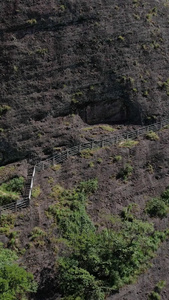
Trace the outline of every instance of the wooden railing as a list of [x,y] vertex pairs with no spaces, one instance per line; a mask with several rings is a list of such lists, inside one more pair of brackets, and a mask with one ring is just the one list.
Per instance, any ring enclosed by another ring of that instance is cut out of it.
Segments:
[[155,132],[159,130],[164,127],[164,126],[169,124],[169,119],[165,119],[160,122],[155,123],[147,126],[141,127],[140,128],[133,131],[127,131],[124,133],[117,135],[108,139],[97,140],[93,140],[89,142],[76,145],[64,151],[59,154],[55,154],[48,158],[38,163],[34,166],[33,171],[31,177],[26,180],[30,180],[29,187],[27,193],[24,198],[6,205],[0,207],[0,214],[11,212],[16,212],[21,209],[26,207],[29,206],[31,198],[34,180],[35,174],[35,172],[39,172],[46,169],[52,165],[58,164],[64,162],[69,156],[73,156],[79,154],[82,150],[89,149],[101,148],[107,146],[115,145],[124,140],[132,139],[132,140],[137,138],[140,136],[142,136],[151,131]]
[[18,200],[15,202],[10,203],[6,205],[0,207],[0,215],[5,213],[12,212],[16,212],[21,209],[23,208],[27,208],[25,207],[29,206],[29,199],[22,199]]

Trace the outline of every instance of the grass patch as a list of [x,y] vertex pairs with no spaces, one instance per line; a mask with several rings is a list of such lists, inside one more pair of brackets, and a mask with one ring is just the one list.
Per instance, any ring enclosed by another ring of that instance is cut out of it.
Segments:
[[120,147],[126,148],[125,147],[127,148],[131,148],[135,146],[140,142],[133,140],[128,139],[130,140],[125,140],[120,142],[119,144],[119,148]]
[[116,129],[109,125],[99,125],[98,127],[105,131],[113,132],[117,130]]
[[164,129],[169,129],[169,125],[166,125],[162,127],[162,131]]
[[56,200],[57,200],[57,199],[59,196],[64,190],[65,189],[61,186],[57,184],[58,185],[56,185],[52,188],[52,192],[51,192],[50,196]]
[[92,161],[88,163],[88,165],[90,168],[94,168],[95,164],[94,166],[94,161],[93,163]]
[[91,126],[82,128],[83,131],[87,131],[95,129],[103,129],[101,130],[112,132],[116,131],[116,129],[109,125],[95,125]]
[[85,149],[80,152],[80,156],[83,158],[88,159],[92,157],[96,151],[97,151],[101,148],[97,148],[93,149]]
[[57,164],[53,166],[50,168],[54,171],[59,171],[61,168],[61,164]]
[[32,197],[36,199],[37,198],[38,198],[41,192],[40,186],[37,186],[33,188],[32,193]]
[[14,228],[15,220],[16,220],[16,216],[11,214],[12,215],[1,215],[0,218],[0,232],[1,234],[5,234],[8,235],[10,231],[10,230]]
[[13,166],[4,166],[0,167],[0,180],[2,181],[6,181],[10,179],[10,178],[15,176],[15,167]]
[[121,155],[117,155],[113,158],[113,162],[118,162],[122,160],[122,156]]
[[91,127],[85,127],[80,130],[85,131],[91,130],[97,127],[93,126],[89,126]]

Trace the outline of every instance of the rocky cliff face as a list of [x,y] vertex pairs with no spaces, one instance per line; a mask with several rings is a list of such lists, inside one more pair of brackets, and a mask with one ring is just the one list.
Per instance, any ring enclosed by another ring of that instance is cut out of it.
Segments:
[[[118,132],[110,132],[98,126],[86,128],[86,124],[94,124],[105,123],[117,125],[116,129],[124,130],[123,125],[136,126],[154,122],[168,115],[169,80],[168,72],[169,50],[168,28],[169,0],[149,0],[145,2],[140,0],[82,0],[0,0],[0,80],[1,84],[0,95],[0,165],[26,158],[38,159],[50,154],[58,147],[66,147],[91,139],[110,137]],[[59,184],[72,189],[79,181],[97,177],[99,181],[99,190],[88,205],[88,212],[94,222],[102,223],[100,214],[117,214],[133,201],[140,207],[141,216],[149,198],[159,196],[168,185],[168,176],[169,172],[168,129],[159,132],[160,141],[148,141],[143,138],[136,147],[131,149],[116,147],[99,150],[86,159],[81,157],[71,158],[58,170],[50,169],[36,176],[35,188],[40,185],[41,193],[38,199],[32,199],[31,207],[16,216],[15,229],[19,231],[20,249],[26,249],[21,261],[35,276],[39,284],[39,290],[33,299],[58,299],[56,282],[55,263],[57,255],[51,241],[46,237],[43,245],[31,245],[30,236],[33,229],[37,226],[50,233],[51,225],[45,214],[52,201],[50,194],[54,184]],[[158,251],[158,256],[154,259],[152,268],[145,274],[140,277],[137,284],[126,287],[109,299],[116,300],[147,299],[148,295],[159,280],[167,280],[166,288],[162,293],[162,299],[168,299],[168,239]],[[118,172],[129,162],[133,168],[133,173],[126,183],[118,178]],[[155,228],[162,230],[168,226],[168,218],[154,219]],[[26,161],[24,161],[22,175],[26,177]],[[113,161],[120,153],[121,161]]]
[[[8,1],[2,0],[0,6],[0,36],[1,40],[0,49],[0,74],[1,88],[0,92],[1,110],[0,126],[1,130],[0,150],[1,154],[1,163],[5,163],[28,155],[28,153],[34,151],[38,153],[37,144],[37,135],[41,134],[41,147],[52,147],[58,144],[56,138],[54,143],[49,129],[52,121],[53,130],[57,131],[58,117],[72,114],[78,114],[86,122],[90,124],[103,123],[134,123],[141,124],[166,115],[168,110],[168,95],[169,91],[168,72],[168,49],[169,45],[168,34],[168,17],[169,5],[167,0],[157,1],[149,1],[99,0],[80,1],[68,0],[64,1],[44,0],[35,1],[31,0],[14,0]],[[46,134],[51,142],[46,143]]]

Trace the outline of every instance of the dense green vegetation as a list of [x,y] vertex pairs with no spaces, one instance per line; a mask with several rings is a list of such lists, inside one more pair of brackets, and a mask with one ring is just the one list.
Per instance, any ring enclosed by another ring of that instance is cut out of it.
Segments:
[[150,216],[151,217],[159,217],[161,218],[166,217],[169,210],[167,205],[165,203],[161,198],[154,198],[150,200],[149,200],[146,206],[145,212],[146,211]]
[[169,188],[167,188],[161,196],[160,198],[154,198],[148,201],[146,206],[145,210],[149,215],[151,217],[158,217],[162,218],[166,217],[169,211]]
[[36,291],[36,285],[33,279],[33,274],[29,273],[23,268],[19,266],[15,262],[17,258],[17,256],[15,252],[8,249],[4,249],[0,243],[0,299],[3,300],[26,300],[27,298],[27,293]]
[[106,294],[117,290],[122,286],[131,282],[142,272],[148,267],[150,259],[152,258],[160,243],[165,239],[167,232],[163,232],[155,231],[153,224],[136,219],[130,212],[123,213],[121,217],[116,217],[116,230],[113,229],[113,225],[109,228],[98,228],[92,221],[88,215],[86,210],[87,194],[94,192],[97,188],[97,180],[90,181],[81,183],[75,190],[65,190],[57,188],[56,195],[57,203],[49,207],[48,214],[52,216],[60,231],[60,235],[66,242],[67,247],[63,255],[59,258],[58,265],[58,276],[60,291],[64,300],[84,300],[88,299],[93,300],[103,300]]
[[22,177],[16,177],[0,185],[0,205],[4,205],[17,200],[18,198],[19,200],[20,195],[23,190],[24,184],[24,178]]

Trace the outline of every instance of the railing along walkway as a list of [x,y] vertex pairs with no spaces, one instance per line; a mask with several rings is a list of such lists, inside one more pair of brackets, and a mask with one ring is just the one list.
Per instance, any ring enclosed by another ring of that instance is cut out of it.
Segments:
[[164,126],[169,124],[169,119],[164,119],[164,120],[147,126],[141,127],[139,129],[132,131],[127,131],[124,133],[117,135],[108,139],[97,140],[93,140],[89,142],[76,145],[64,151],[59,154],[55,154],[52,156],[36,164],[32,169],[31,175],[29,171],[25,185],[25,193],[24,198],[11,203],[0,207],[0,215],[4,213],[12,212],[16,212],[21,209],[29,206],[30,204],[31,196],[32,192],[35,173],[46,169],[52,165],[58,164],[64,162],[69,156],[73,156],[79,154],[82,150],[100,148],[117,144],[124,140],[132,139],[136,139],[140,136],[142,136],[151,131],[155,132],[160,130]]
[[79,154],[82,150],[89,149],[100,148],[117,144],[124,140],[132,139],[136,139],[140,136],[142,136],[151,131],[155,132],[160,130],[164,126],[169,124],[169,119],[165,119],[160,122],[155,123],[147,126],[141,127],[139,129],[132,131],[127,131],[124,133],[115,136],[108,139],[94,140],[91,141],[86,143],[79,144],[68,149],[58,154],[55,154],[48,158],[43,161],[40,162],[35,165],[36,171],[40,172],[39,171],[47,169],[48,167],[52,165],[61,163],[65,161],[69,156],[73,156]]

